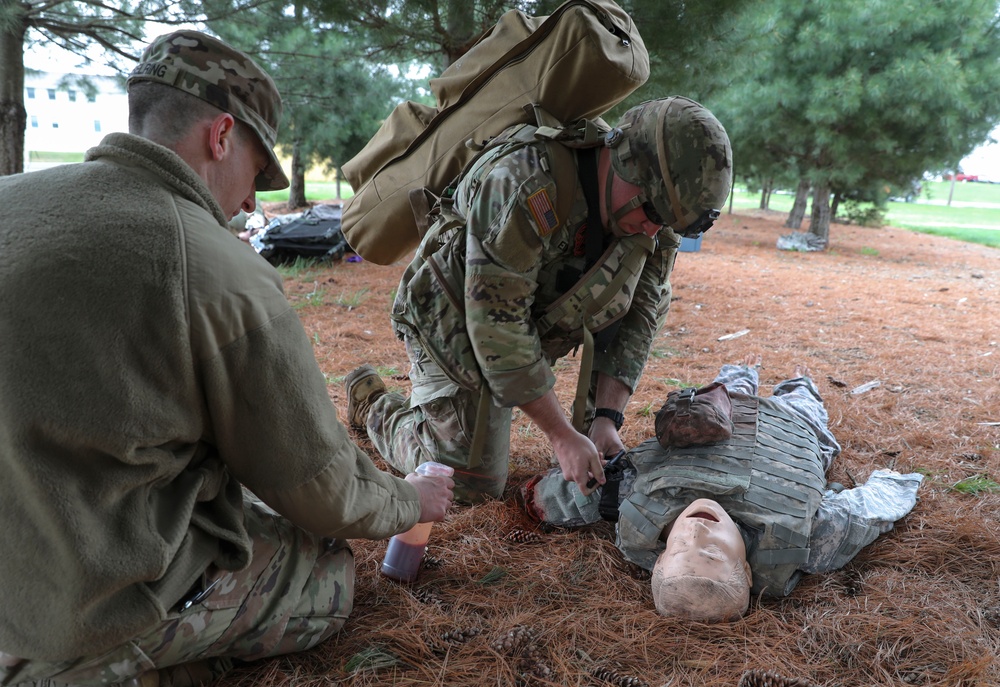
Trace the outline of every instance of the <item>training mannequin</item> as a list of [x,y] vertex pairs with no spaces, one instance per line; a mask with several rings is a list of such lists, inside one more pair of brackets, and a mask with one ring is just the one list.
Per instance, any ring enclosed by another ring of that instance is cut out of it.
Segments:
[[626,558],[652,572],[653,601],[661,614],[713,623],[737,618],[747,611],[750,594],[777,597],[789,595],[803,574],[837,570],[914,507],[922,475],[876,469],[865,484],[841,492],[826,483],[825,473],[841,448],[827,428],[828,417],[818,390],[804,368],[796,367],[793,377],[778,384],[770,398],[757,396],[760,356],[750,356],[740,365],[725,365],[714,381],[724,386],[731,402],[732,435],[714,443],[682,446],[664,445],[654,437],[629,451],[615,494],[607,484],[586,498],[555,470],[535,477],[521,488],[526,509],[533,518],[552,525],[570,527],[592,523],[602,518],[618,521],[616,544]]
[[715,501],[708,499],[697,499],[688,506],[668,528],[665,547],[654,565],[652,576],[653,599],[657,609],[663,615],[691,615],[695,617],[724,619],[741,616],[748,608],[752,574],[746,558],[746,548],[739,528],[726,511]]

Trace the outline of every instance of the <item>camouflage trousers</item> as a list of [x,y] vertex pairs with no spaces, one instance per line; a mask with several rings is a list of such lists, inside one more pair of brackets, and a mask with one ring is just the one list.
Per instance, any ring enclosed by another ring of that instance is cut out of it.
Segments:
[[470,465],[470,454],[481,394],[457,386],[423,350],[417,342],[407,337],[405,344],[411,363],[410,377],[412,390],[409,399],[397,393],[387,393],[376,401],[369,414],[367,424],[368,435],[386,462],[402,474],[412,473],[419,464],[433,460],[454,467],[455,499],[465,503],[477,503],[488,497],[501,497],[507,479],[510,443],[511,409],[497,407],[489,399],[485,444],[479,464]]
[[309,649],[341,629],[353,605],[354,583],[354,555],[344,541],[322,539],[299,528],[244,491],[246,525],[253,544],[252,562],[247,569],[235,572],[209,568],[200,584],[175,606],[160,625],[150,628],[146,633],[100,655],[58,663],[14,659],[0,662],[0,685],[35,685],[42,687],[65,685],[107,685],[125,682],[142,674],[158,670],[160,687],[182,687],[211,683],[233,665],[233,659],[247,661]]

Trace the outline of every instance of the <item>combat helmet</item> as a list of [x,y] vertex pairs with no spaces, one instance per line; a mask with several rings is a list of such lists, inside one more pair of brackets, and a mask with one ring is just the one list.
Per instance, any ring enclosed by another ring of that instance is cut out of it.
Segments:
[[613,172],[622,179],[643,189],[635,204],[641,204],[652,221],[670,227],[681,236],[695,237],[711,227],[731,190],[732,180],[732,151],[727,133],[716,117],[702,105],[686,97],[675,96],[646,102],[629,109],[606,137]]

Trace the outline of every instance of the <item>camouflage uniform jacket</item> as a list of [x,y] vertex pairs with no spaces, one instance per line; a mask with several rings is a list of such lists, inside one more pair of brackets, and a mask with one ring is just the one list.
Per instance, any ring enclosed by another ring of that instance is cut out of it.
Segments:
[[100,654],[158,624],[211,564],[228,571],[247,566],[253,554],[244,519],[242,485],[294,522],[323,536],[383,538],[410,527],[420,515],[414,487],[377,469],[351,441],[331,402],[308,337],[285,297],[278,272],[226,230],[224,214],[205,184],[174,152],[139,137],[121,133],[108,135],[84,163],[0,179],[0,197],[7,219],[0,233],[0,332],[0,523],[0,593],[5,602],[0,621],[0,651],[25,659],[59,661]]
[[[583,333],[579,327],[544,324],[546,312],[578,282],[585,264],[583,240],[588,210],[581,186],[575,174],[572,188],[557,188],[556,178],[564,178],[552,166],[574,164],[561,144],[540,141],[524,145],[496,147],[482,156],[457,184],[452,206],[425,237],[402,279],[392,311],[398,336],[416,336],[454,382],[473,390],[485,382],[498,406],[513,407],[539,398],[555,385],[551,364],[581,344]],[[604,353],[597,354],[593,368],[636,388],[655,335],[665,319],[670,300],[669,277],[679,240],[669,228],[660,231],[637,275],[621,292],[616,312],[604,312],[604,324],[620,316],[619,331]],[[605,231],[606,255],[614,262],[636,237],[609,240]],[[568,217],[558,217],[559,193],[574,193]]]

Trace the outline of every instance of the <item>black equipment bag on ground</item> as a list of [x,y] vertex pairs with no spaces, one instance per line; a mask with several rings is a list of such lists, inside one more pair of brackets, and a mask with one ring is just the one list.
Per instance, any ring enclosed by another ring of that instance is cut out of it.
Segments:
[[299,215],[282,216],[274,217],[262,231],[251,237],[251,243],[262,257],[275,265],[293,261],[298,257],[311,258],[323,260],[339,260],[350,249],[341,230],[341,206],[326,204],[317,204]]

